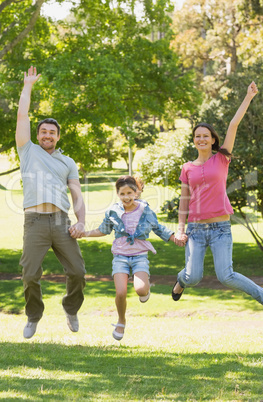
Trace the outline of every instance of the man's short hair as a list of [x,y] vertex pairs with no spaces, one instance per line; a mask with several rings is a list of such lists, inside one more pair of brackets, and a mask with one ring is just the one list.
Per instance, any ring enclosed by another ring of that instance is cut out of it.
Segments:
[[37,130],[37,134],[39,134],[40,127],[41,125],[46,123],[49,124],[53,124],[57,127],[58,133],[57,133],[59,136],[60,132],[60,126],[56,120],[52,118],[47,118],[43,120],[38,123]]

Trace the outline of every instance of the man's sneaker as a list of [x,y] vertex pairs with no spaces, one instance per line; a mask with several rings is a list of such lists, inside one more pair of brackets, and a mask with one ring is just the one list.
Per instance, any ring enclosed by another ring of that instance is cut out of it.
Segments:
[[24,338],[28,339],[32,337],[35,334],[38,322],[34,322],[28,321],[24,329],[23,334]]
[[139,299],[141,303],[144,303],[148,301],[150,297],[150,289],[148,293],[146,296],[139,296]]
[[79,323],[78,319],[77,314],[75,315],[71,315],[66,312],[64,308],[64,310],[67,318],[67,324],[69,328],[72,332],[78,332],[79,328]]

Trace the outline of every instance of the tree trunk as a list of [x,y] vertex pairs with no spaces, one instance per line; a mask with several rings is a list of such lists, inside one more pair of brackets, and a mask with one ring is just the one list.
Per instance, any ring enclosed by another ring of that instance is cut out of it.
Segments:
[[35,5],[35,9],[27,26],[22,32],[20,32],[14,40],[6,45],[0,52],[0,60],[11,50],[19,43],[24,39],[33,28],[40,14],[40,12],[42,5],[45,1],[46,0],[36,0]]

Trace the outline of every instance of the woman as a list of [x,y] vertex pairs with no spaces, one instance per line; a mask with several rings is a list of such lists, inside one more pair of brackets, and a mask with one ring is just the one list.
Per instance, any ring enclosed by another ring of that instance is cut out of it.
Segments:
[[[226,193],[226,183],[231,154],[233,148],[238,126],[248,108],[251,101],[258,91],[256,85],[253,81],[249,86],[245,98],[229,125],[223,146],[219,148],[219,137],[211,125],[204,123],[198,124],[193,130],[193,141],[199,155],[195,161],[184,163],[180,177],[182,185],[179,209],[179,222],[178,231],[175,237],[175,241],[178,246],[186,245],[185,256],[185,268],[178,274],[177,281],[172,290],[172,297],[175,301],[179,300],[185,287],[197,285],[203,277],[203,266],[206,249],[209,245],[213,255],[215,270],[218,280],[226,286],[244,291],[263,305],[263,289],[244,276],[233,271],[232,264],[232,239],[230,221],[230,215],[234,213]],[[188,226],[185,234],[185,224],[188,215]],[[213,150],[218,152],[213,155]]]

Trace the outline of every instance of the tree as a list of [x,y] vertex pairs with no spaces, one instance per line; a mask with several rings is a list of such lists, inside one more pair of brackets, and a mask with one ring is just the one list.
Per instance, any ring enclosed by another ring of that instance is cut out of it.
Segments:
[[[13,146],[16,106],[22,85],[22,71],[26,70],[30,62],[41,66],[42,78],[34,90],[31,107],[33,132],[38,120],[49,115],[54,116],[62,125],[61,148],[78,162],[83,172],[100,165],[105,156],[108,160],[107,133],[117,127],[124,133],[128,126],[134,134],[131,140],[139,146],[154,139],[155,131],[148,121],[148,116],[157,116],[160,120],[165,113],[167,106],[175,113],[189,114],[193,108],[194,99],[197,93],[193,86],[193,77],[191,72],[185,73],[177,56],[170,48],[172,34],[169,15],[171,8],[169,0],[143,0],[143,8],[140,18],[135,14],[134,1],[82,0],[75,8],[71,17],[55,24],[42,17],[38,18],[32,31],[10,52],[5,55],[5,63],[0,74],[1,81],[5,83],[1,89],[3,106],[0,112],[0,122],[5,122],[5,133],[1,141],[2,149]],[[156,41],[151,41],[151,33],[153,29],[164,32]],[[31,2],[27,1],[22,11],[26,12]],[[14,15],[10,15],[10,24],[17,19]],[[12,86],[11,93],[8,86]]]
[[[263,147],[262,138],[263,134],[262,121],[263,115],[262,104],[263,96],[260,90],[258,94],[250,106],[238,129],[235,145],[233,152],[235,157],[229,167],[228,188],[228,195],[234,210],[239,213],[242,219],[239,219],[237,214],[234,218],[244,225],[251,233],[260,249],[263,251],[263,238],[259,234],[256,226],[251,218],[251,210],[255,219],[258,212],[263,218],[263,167],[262,163],[263,151]],[[258,83],[262,82],[263,74],[261,64],[248,69],[243,69],[230,76],[227,85],[220,92],[216,107],[211,103],[204,106],[200,114],[201,121],[209,121],[218,129],[222,136],[226,133],[227,126],[240,104],[240,100],[244,98],[249,83],[252,77]]]
[[[0,152],[9,152],[15,145],[14,137],[16,121],[16,106],[18,102],[23,76],[22,72],[29,68],[31,62],[35,64],[36,60],[40,65],[47,58],[54,47],[50,41],[51,33],[50,34],[51,26],[45,18],[40,16],[40,11],[44,1],[40,0],[33,1],[29,0],[22,2],[18,0],[5,0],[0,5],[0,25],[1,27],[0,40],[0,121],[1,127]],[[38,100],[36,95],[35,100]]]
[[21,5],[21,1],[15,0],[4,0],[0,5],[0,10],[1,32],[0,42],[2,49],[0,52],[0,59],[2,59],[20,43],[26,38],[35,25],[40,14],[41,7],[45,0],[25,1]]
[[[260,89],[260,82],[262,82],[263,76],[262,66],[259,64],[247,69],[241,69],[228,77],[227,84],[219,90],[218,99],[213,99],[209,102],[203,102],[197,119],[194,123],[201,121],[207,122],[213,125],[223,141],[229,123],[234,115],[246,93],[246,92],[252,76],[255,81],[259,83],[259,92],[257,96],[251,104],[238,129],[237,136],[233,152],[235,156],[230,164],[229,169],[227,192],[234,210],[237,213],[232,217],[247,228],[254,238],[259,248],[263,251],[263,237],[259,234],[256,223],[258,214],[263,218],[263,166],[262,162],[263,152],[263,144],[262,140],[263,132],[262,124],[263,112],[262,107],[263,95]],[[154,167],[153,172],[157,171],[157,175],[145,176],[148,181],[156,182],[157,176],[159,182],[167,180],[167,170],[170,174],[168,183],[177,188],[180,171],[183,162],[195,159],[197,154],[192,142],[192,134],[189,129],[188,142],[181,155],[171,161],[170,155],[163,156],[163,161],[161,152],[151,157],[151,162]],[[164,206],[172,218],[176,217],[177,212],[177,208],[176,200],[174,200],[175,208],[171,203]],[[162,160],[162,165],[154,164],[154,160]],[[162,166],[166,166],[170,162],[169,169],[165,169],[162,174]],[[145,175],[146,167],[141,168]]]
[[[169,1],[143,1],[144,9],[140,20],[136,16],[132,8],[134,2],[130,1],[123,2],[119,1],[113,4],[109,1],[94,0],[81,2],[74,12],[74,18],[65,22],[59,44],[60,50],[53,63],[47,66],[46,73],[52,95],[49,101],[52,105],[52,113],[62,122],[65,135],[62,139],[63,146],[68,153],[68,145],[67,126],[71,127],[70,137],[74,137],[75,153],[71,154],[85,169],[89,170],[89,160],[84,161],[79,143],[79,135],[77,131],[77,123],[88,124],[90,128],[89,135],[93,132],[94,138],[99,135],[104,135],[101,126],[117,127],[127,137],[127,128],[132,136],[132,141],[138,145],[152,140],[154,132],[152,127],[143,116],[161,116],[165,113],[167,103],[175,111],[187,114],[193,107],[193,99],[197,92],[193,89],[191,73],[185,74],[176,55],[170,48],[171,31],[169,18],[166,11],[169,7]],[[165,33],[160,39],[152,42],[150,36],[153,24],[161,26]],[[105,136],[100,143],[105,144]],[[96,154],[92,152],[96,160]]]
[[185,68],[194,68],[197,74],[197,79],[199,84],[208,97],[207,99],[216,98],[221,87],[225,85],[226,77],[230,74],[235,72],[239,66],[245,62],[250,65],[262,59],[262,47],[263,43],[262,28],[263,16],[254,12],[255,3],[259,3],[259,0],[226,0],[223,2],[219,0],[186,0],[182,9],[175,14],[173,19],[176,36],[172,43],[174,50],[181,56]]
[[154,184],[173,187],[176,190],[179,186],[179,178],[181,167],[183,163],[183,159],[182,157],[183,151],[187,143],[187,138],[183,129],[178,129],[174,132],[168,132],[160,133],[158,138],[155,142],[155,144],[147,147],[147,153],[141,161],[139,169],[142,176],[145,181]]

